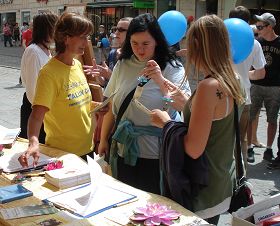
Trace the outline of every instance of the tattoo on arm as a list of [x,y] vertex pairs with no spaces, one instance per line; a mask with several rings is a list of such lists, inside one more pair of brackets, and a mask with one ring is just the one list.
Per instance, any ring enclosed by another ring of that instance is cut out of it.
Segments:
[[219,99],[222,99],[223,92],[218,89],[217,88],[216,95]]

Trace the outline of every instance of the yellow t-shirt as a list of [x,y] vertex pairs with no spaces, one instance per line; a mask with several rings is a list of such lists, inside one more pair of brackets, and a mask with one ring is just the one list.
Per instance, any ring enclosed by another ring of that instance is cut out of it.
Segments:
[[89,153],[92,147],[92,134],[91,117],[89,116],[91,99],[91,93],[80,63],[78,60],[74,60],[74,66],[69,66],[54,58],[52,58],[40,71],[37,82],[36,91],[33,103],[33,105],[39,105],[47,107],[50,110],[45,114],[44,121],[44,126],[46,134],[46,144],[52,147],[58,148],[64,151],[76,154],[80,156]]

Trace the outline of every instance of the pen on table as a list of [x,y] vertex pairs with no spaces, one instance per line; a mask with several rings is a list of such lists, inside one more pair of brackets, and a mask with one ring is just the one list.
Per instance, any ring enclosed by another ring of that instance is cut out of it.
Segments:
[[133,199],[123,202],[116,204],[112,207],[115,207],[113,208],[118,207],[128,204],[138,201],[138,198],[133,198]]
[[45,176],[45,172],[39,172],[37,173],[27,173],[22,175],[26,178],[37,177],[44,177]]
[[36,171],[44,171],[44,166],[36,166],[38,167],[29,168],[20,170],[19,172],[22,173],[26,173]]

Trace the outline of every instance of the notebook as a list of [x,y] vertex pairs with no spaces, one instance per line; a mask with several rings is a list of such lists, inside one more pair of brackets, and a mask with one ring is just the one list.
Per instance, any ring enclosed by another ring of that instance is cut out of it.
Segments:
[[23,185],[17,184],[13,184],[15,185],[3,186],[5,187],[0,187],[0,202],[1,204],[9,202],[20,199],[31,196],[33,195],[32,191],[29,190],[22,186]]

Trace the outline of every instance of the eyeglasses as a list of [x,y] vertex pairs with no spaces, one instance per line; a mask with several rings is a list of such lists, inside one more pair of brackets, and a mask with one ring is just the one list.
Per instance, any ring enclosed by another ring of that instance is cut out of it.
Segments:
[[117,27],[116,30],[117,31],[121,33],[122,32],[126,31],[128,30],[121,27]]
[[266,27],[270,25],[259,25],[255,27],[259,30],[262,30]]

